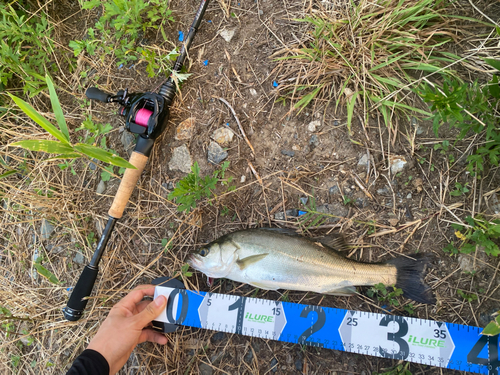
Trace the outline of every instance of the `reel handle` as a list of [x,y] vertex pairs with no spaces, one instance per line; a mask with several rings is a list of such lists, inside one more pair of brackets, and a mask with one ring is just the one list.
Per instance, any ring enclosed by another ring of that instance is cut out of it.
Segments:
[[111,207],[108,212],[109,216],[117,219],[121,218],[131,195],[148,161],[148,157],[136,151],[134,151],[131,156],[129,162],[138,169],[126,169],[123,177],[116,194]]
[[107,103],[111,102],[110,101],[111,95],[95,87],[91,87],[87,89],[85,94],[89,99],[96,100]]

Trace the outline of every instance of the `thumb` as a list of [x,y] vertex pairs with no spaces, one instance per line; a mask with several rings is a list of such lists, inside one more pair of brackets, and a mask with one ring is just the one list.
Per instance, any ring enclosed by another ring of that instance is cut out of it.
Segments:
[[166,308],[167,303],[167,299],[164,295],[160,295],[153,301],[146,306],[143,311],[136,315],[136,319],[141,326],[141,328],[146,326],[148,324],[154,319],[159,316],[162,311]]

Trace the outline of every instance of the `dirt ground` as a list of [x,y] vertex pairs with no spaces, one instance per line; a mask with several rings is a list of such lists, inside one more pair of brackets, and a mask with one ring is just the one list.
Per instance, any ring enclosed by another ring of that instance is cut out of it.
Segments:
[[[449,153],[456,155],[456,162],[448,169],[447,155],[434,150],[434,145],[456,136],[453,130],[443,129],[439,139],[433,135],[431,124],[419,119],[417,126],[402,118],[395,143],[375,113],[366,125],[355,115],[352,142],[347,134],[345,108],[317,103],[298,114],[277,102],[278,62],[269,57],[308,31],[297,20],[316,2],[284,0],[211,1],[190,53],[189,72],[193,74],[186,82],[172,109],[168,129],[158,141],[122,220],[118,223],[100,266],[100,273],[84,318],[75,324],[64,321],[61,310],[93,249],[84,239],[92,232],[98,238],[120,180],[117,176],[107,183],[103,194],[96,193],[101,173],[84,160],[76,162],[77,176],[61,171],[54,162],[42,163],[42,155],[33,159],[31,185],[24,184],[24,191],[9,191],[9,203],[3,207],[4,245],[11,247],[0,256],[4,289],[2,302],[27,320],[18,325],[17,335],[33,337],[33,345],[15,349],[13,337],[4,342],[3,373],[13,372],[7,353],[22,352],[19,373],[60,373],[71,365],[74,358],[83,350],[109,310],[129,289],[160,276],[178,276],[189,252],[231,231],[262,226],[298,228],[298,218],[278,216],[286,210],[304,208],[301,198],[315,199],[317,206],[329,204],[330,213],[344,217],[340,221],[327,222],[305,234],[317,236],[339,230],[355,247],[344,255],[368,262],[386,261],[400,254],[426,253],[433,257],[425,279],[437,297],[436,305],[413,304],[415,317],[485,327],[500,302],[499,261],[478,252],[473,257],[447,255],[442,249],[456,237],[450,223],[460,221],[473,211],[494,214],[500,177],[497,168],[491,168],[480,182],[465,172],[465,155],[472,138],[453,144]],[[397,365],[395,361],[196,329],[185,328],[171,335],[165,348],[151,344],[139,345],[123,370],[123,374],[199,373],[204,374],[341,374],[372,374]],[[111,93],[127,86],[132,93],[153,90],[161,84],[163,77],[148,78],[144,62],[118,68],[116,64],[84,58],[80,69],[95,69],[100,79],[83,80],[76,75],[64,74],[59,79],[69,87],[59,95],[71,129],[78,127],[85,113],[91,113],[95,121],[111,123],[115,129],[108,139],[108,146],[127,156],[121,141],[124,122],[113,105],[93,103],[82,106],[84,89],[95,84]],[[202,202],[188,215],[176,211],[176,205],[166,198],[173,184],[186,174],[168,167],[174,148],[185,145],[205,176],[219,167],[207,161],[207,152],[214,130],[228,126],[237,134],[227,148],[230,174],[237,189],[225,195],[225,187],[218,186],[219,198],[211,203]],[[366,296],[364,287],[357,296],[339,297],[299,292],[270,292],[222,279],[209,288],[201,272],[188,277],[181,276],[187,288],[232,294],[365,311],[384,312],[383,304]],[[178,41],[178,30],[187,33],[199,1],[171,1],[175,22],[165,29],[171,42],[163,41],[161,35],[149,30],[143,42],[168,52]],[[70,2],[60,23],[62,43],[82,36],[95,15],[83,17],[77,2]],[[43,253],[49,261],[45,265],[63,282],[58,287],[32,275],[33,252]],[[177,124],[190,117],[196,118],[194,134],[189,140],[175,140]],[[410,364],[411,373],[450,374],[456,371]],[[455,182],[469,183],[471,193],[461,197],[449,197]],[[47,241],[39,236],[42,219],[50,220],[56,228]],[[36,197],[30,190],[57,186],[59,192],[50,197]],[[255,152],[247,145],[229,108],[219,98],[226,100],[234,110]],[[10,207],[30,200],[30,213],[13,215]],[[390,165],[397,156],[408,162],[402,171],[391,174]],[[396,315],[409,315],[405,308],[411,301],[399,297],[402,306],[390,310]],[[465,303],[456,290],[476,293],[478,300]],[[236,31],[229,43],[220,36],[222,30]],[[165,251],[161,240],[172,240],[172,246]],[[368,152],[369,164],[358,164]],[[85,262],[74,260],[78,253],[84,256]]]

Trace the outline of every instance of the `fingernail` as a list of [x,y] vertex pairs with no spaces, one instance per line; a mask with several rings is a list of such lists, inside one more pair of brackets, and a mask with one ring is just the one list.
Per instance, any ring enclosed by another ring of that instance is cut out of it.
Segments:
[[163,306],[166,302],[166,297],[162,295],[159,295],[154,301],[155,305],[158,307],[159,307]]

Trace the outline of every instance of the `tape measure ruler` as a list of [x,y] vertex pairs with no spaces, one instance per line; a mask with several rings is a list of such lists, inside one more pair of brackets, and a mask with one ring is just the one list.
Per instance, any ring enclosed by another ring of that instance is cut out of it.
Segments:
[[499,375],[500,362],[498,356],[499,336],[481,336],[482,328],[422,319],[301,304],[214,293],[189,291],[184,289],[161,286],[155,288],[155,299],[159,294],[168,297],[167,309],[152,323],[156,327],[166,332],[172,332],[179,326],[187,326],[286,342],[391,359],[401,360],[445,368],[492,375]]

